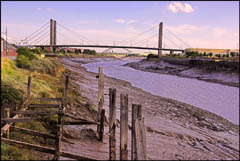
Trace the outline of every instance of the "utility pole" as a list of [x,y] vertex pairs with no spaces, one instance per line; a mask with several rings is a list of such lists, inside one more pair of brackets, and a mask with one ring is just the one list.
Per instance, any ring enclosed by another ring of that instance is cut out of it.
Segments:
[[7,40],[7,26],[6,28],[6,55],[5,56],[9,55],[7,53],[8,53]]

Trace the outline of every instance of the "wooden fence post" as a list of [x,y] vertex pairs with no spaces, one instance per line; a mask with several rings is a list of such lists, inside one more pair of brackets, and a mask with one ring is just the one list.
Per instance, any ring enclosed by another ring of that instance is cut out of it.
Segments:
[[110,133],[109,138],[109,160],[116,160],[116,140],[115,136],[116,120],[116,89],[109,88],[109,135]]
[[146,148],[146,131],[144,125],[144,118],[142,118],[142,113],[141,115],[142,109],[141,105],[132,104],[132,144],[131,149],[132,147],[131,156],[131,160],[145,160],[147,159]]
[[[103,72],[102,67],[99,67],[98,80],[98,122],[100,122],[101,117],[101,113],[104,101],[104,76]],[[100,133],[100,125],[97,125],[97,133],[101,134]]]
[[102,67],[99,67],[98,80],[98,102],[100,102],[101,98],[104,104],[104,75]]
[[104,125],[105,111],[106,110],[102,109],[101,113],[100,126],[99,135],[99,139],[102,143],[103,142],[104,132]]
[[29,76],[28,79],[27,94],[27,98],[29,98],[31,94],[31,76]]
[[121,94],[120,97],[120,160],[127,160],[128,158],[128,152],[127,148],[128,140],[128,97],[127,93],[126,95]]
[[59,107],[58,121],[57,126],[57,137],[56,142],[55,155],[53,160],[58,160],[60,159],[61,147],[62,134],[63,128],[63,116],[62,118],[63,114],[63,106],[62,103]]
[[67,99],[68,88],[69,80],[69,76],[66,76],[65,84],[64,91],[64,106],[66,106],[66,105],[67,101],[66,103]]
[[[10,118],[10,108],[4,108],[4,118]],[[10,134],[10,129],[9,127],[7,131],[6,129],[6,138],[10,139],[9,138]]]

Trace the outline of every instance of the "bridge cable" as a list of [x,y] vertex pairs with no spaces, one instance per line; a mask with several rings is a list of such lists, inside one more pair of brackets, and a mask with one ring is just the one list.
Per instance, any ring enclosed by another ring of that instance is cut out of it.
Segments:
[[35,30],[36,31],[30,34],[30,35],[25,38],[26,39],[32,36],[42,29],[44,27],[50,23],[48,21],[47,23],[40,27],[39,29]]
[[[32,43],[33,45],[37,45],[36,44],[36,42],[40,42],[43,38],[50,36],[49,33],[49,31],[46,32],[40,36],[39,37],[39,38],[33,41]],[[34,43],[35,43],[35,44],[34,44]]]
[[169,31],[171,30],[165,29],[170,33],[176,38],[183,43],[188,47],[191,48],[191,46],[180,38],[177,37],[179,36],[176,36],[173,32]]
[[75,37],[76,35],[76,34],[80,36],[81,37],[82,37],[90,42],[91,42],[95,45],[99,44],[95,42],[91,40],[90,40],[78,33],[74,31],[73,31],[66,27],[58,23],[57,22],[58,25],[66,30],[70,31],[70,32],[74,33]]
[[164,35],[163,37],[169,41],[180,49],[182,49],[182,47],[175,43],[175,42],[168,38]]
[[125,39],[120,41],[120,43],[125,42],[123,43],[128,42],[137,37],[140,35],[141,36],[148,32],[153,30],[157,25],[156,25],[152,27],[151,28],[144,31],[135,35],[135,36]]
[[145,40],[149,40],[153,38],[158,35],[158,34],[159,33],[155,34],[152,36],[145,39],[139,41],[133,44],[134,45],[141,43],[139,42],[144,42]]
[[[43,32],[44,34],[44,31],[48,31],[48,32],[50,31],[45,29],[43,30],[40,32],[40,31],[37,33],[39,34],[34,37],[32,37],[32,38],[27,40],[27,42],[30,42],[35,40],[41,35],[42,35]],[[45,33],[46,33],[47,32],[45,32]]]

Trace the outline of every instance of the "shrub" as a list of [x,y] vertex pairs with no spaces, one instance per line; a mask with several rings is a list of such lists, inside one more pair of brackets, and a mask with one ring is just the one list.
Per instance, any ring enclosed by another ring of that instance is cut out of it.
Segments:
[[26,56],[29,60],[36,59],[38,58],[34,55],[34,54],[29,48],[25,47],[20,47],[17,49],[18,55],[18,56],[22,55]]
[[148,54],[147,59],[154,58],[158,58],[158,55],[150,54]]
[[211,53],[210,51],[209,56],[212,57],[213,55],[212,51]]
[[20,91],[18,90],[20,89],[16,89],[14,88],[9,84],[4,83],[6,82],[1,81],[1,107],[3,107],[5,105],[12,103],[16,103],[20,101],[22,101],[22,95]]
[[34,48],[36,49],[32,49],[31,52],[32,52],[39,55],[42,53],[43,53],[41,49],[39,48]]
[[29,69],[31,64],[29,59],[27,59],[29,58],[23,55],[18,55],[16,59],[16,63],[17,67],[22,68]]

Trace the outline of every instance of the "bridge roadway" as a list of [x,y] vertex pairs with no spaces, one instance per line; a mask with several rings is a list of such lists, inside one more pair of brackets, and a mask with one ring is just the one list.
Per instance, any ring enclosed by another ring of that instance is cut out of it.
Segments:
[[[123,48],[134,49],[150,50],[158,50],[160,49],[158,48],[152,48],[146,47],[130,46],[118,46],[102,45],[54,45],[51,47],[56,48],[72,47],[83,47],[98,48],[121,48],[125,49]],[[175,51],[184,52],[184,50],[182,49],[175,49],[163,48],[159,50],[167,51]],[[50,45],[25,45],[23,46],[32,47],[50,47]]]

